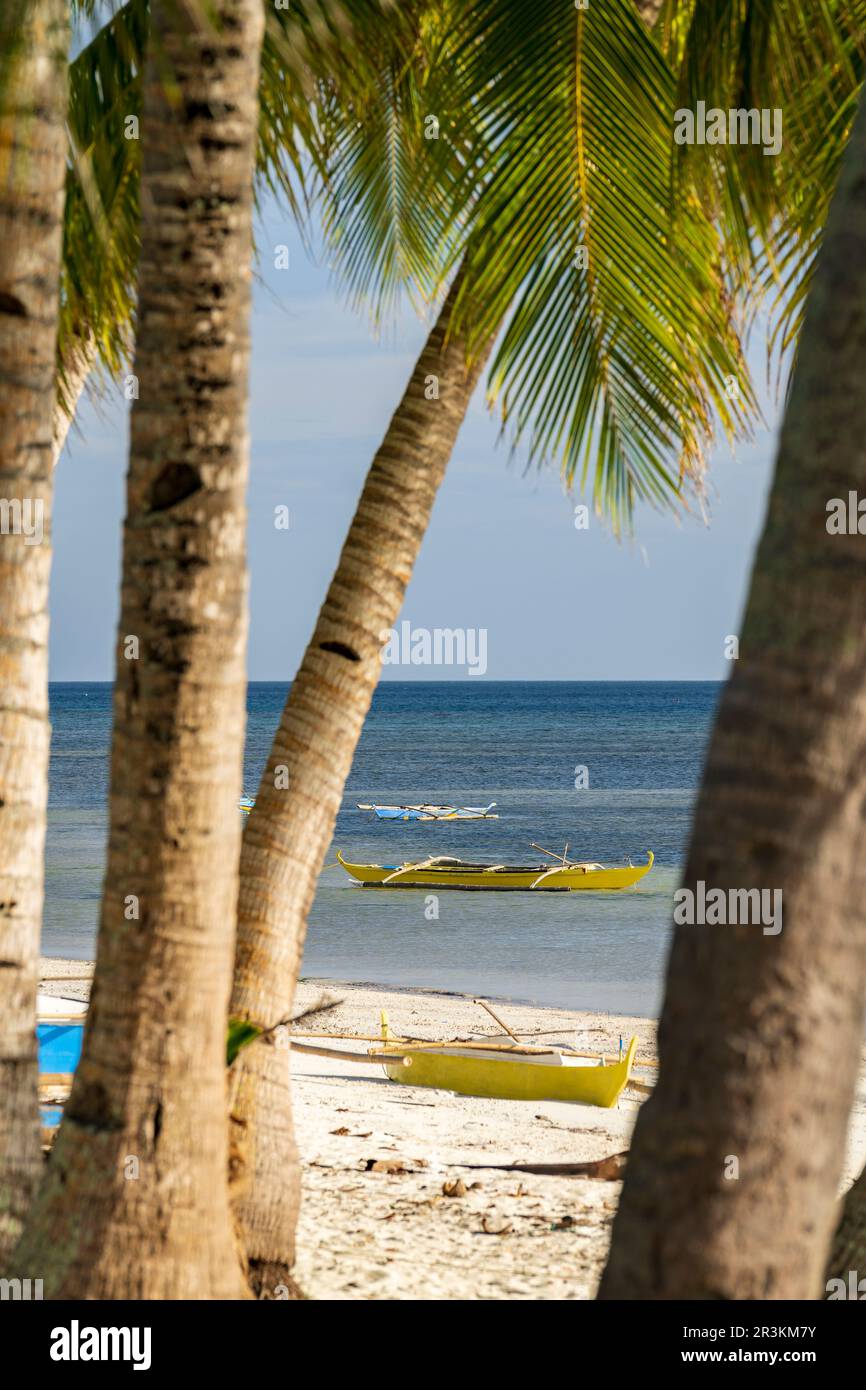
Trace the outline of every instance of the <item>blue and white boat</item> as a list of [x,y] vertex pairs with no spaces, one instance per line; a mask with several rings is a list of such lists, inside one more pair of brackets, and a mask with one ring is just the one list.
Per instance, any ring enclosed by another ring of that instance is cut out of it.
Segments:
[[498,815],[491,814],[496,803],[494,802],[485,807],[459,807],[454,805],[446,806],[427,804],[390,806],[374,804],[358,804],[358,809],[364,811],[372,811],[376,818],[384,820],[415,821],[441,821],[497,819]]
[[59,1124],[62,1112],[62,1103],[58,1096],[67,1094],[81,1055],[85,1019],[87,1004],[83,1001],[39,992],[37,1000],[37,1035],[41,1122],[44,1129],[52,1130]]

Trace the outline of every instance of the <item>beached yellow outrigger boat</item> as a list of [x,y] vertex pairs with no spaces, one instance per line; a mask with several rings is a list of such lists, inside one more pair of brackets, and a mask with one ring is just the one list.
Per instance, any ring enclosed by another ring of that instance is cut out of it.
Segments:
[[648,862],[641,866],[612,867],[592,862],[575,862],[568,859],[567,854],[554,856],[561,862],[553,865],[520,865],[471,863],[444,856],[433,856],[421,861],[399,865],[359,864],[348,862],[339,851],[336,857],[344,869],[361,884],[370,886],[457,889],[562,891],[587,890],[620,890],[632,887],[641,881],[651,869],[654,859],[653,851],[648,851]]
[[384,1053],[383,1068],[389,1079],[406,1085],[430,1087],[472,1096],[495,1099],[567,1102],[613,1108],[629,1080],[638,1041],[633,1036],[620,1060],[570,1053],[566,1050],[525,1047],[513,1042],[482,1044],[431,1044],[402,1042],[394,1038],[384,1022],[382,1048],[369,1049],[371,1058]]

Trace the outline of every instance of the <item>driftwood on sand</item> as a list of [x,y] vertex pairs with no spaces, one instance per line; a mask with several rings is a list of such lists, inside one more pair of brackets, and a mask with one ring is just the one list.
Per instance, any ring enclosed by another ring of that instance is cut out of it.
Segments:
[[518,1163],[507,1164],[485,1163],[457,1163],[452,1166],[477,1170],[487,1169],[550,1176],[588,1177],[596,1179],[613,1181],[622,1177],[627,1159],[627,1150],[597,1160],[575,1163]]

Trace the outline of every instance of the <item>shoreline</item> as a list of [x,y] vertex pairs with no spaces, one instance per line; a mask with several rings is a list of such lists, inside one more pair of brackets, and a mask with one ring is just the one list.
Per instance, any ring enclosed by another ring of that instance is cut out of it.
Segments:
[[[390,1025],[400,1034],[415,1036],[419,1027],[432,1042],[469,1034],[492,1035],[499,1032],[489,1014],[473,1001],[473,996],[454,991],[417,987],[340,981],[325,977],[303,977],[298,981],[295,1004],[298,1012],[308,1009],[319,996],[343,997],[339,1006],[331,1007],[310,1027],[325,1034],[353,1031],[378,1035],[380,1008],[387,1009]],[[597,1010],[568,1009],[492,996],[483,996],[502,1014],[507,1025],[528,1036],[559,1033],[573,1045],[610,1054],[618,1049],[620,1036],[625,1044],[632,1035],[638,1036],[638,1068],[643,1063],[656,1064],[656,1019]],[[95,962],[42,955],[40,959],[40,992],[87,1000]]]
[[[621,1183],[600,1177],[530,1174],[484,1165],[577,1163],[598,1160],[626,1151],[643,1096],[628,1087],[613,1110],[562,1103],[492,1100],[397,1084],[385,1078],[381,1066],[294,1053],[291,1060],[294,1117],[303,1175],[303,1195],[298,1230],[297,1278],[309,1298],[331,1300],[591,1300],[603,1269]],[[318,1016],[303,1020],[297,1030],[334,1035],[335,1048],[352,1048],[338,1033],[378,1034],[381,1008],[395,1032],[434,1040],[497,1033],[495,1021],[466,995],[304,978],[298,986],[294,1010],[299,1013],[326,997],[340,1002]],[[657,1061],[655,1019],[494,1000],[496,1011],[516,1033],[556,1033],[579,1050],[614,1053],[620,1036],[638,1036],[637,1078],[650,1083],[657,1073],[646,1064]],[[90,982],[67,977],[89,973],[89,961],[42,957],[42,991],[87,999]],[[866,1054],[864,1050],[849,1134],[843,1191],[866,1161]]]
[[[495,1032],[492,1019],[480,1006],[473,1004],[473,995],[430,987],[336,980],[328,977],[301,977],[297,984],[296,1009],[307,1009],[317,995],[345,995],[344,1004],[325,1013],[321,1032],[330,1032],[328,1025],[339,1016],[343,1032],[354,1026],[365,1033],[378,1030],[378,1003],[387,1008],[390,1022],[397,1029],[420,1026],[433,1029],[431,1041],[453,1036],[453,1030],[482,1034]],[[569,1009],[496,995],[484,995],[485,1000],[510,1015],[504,1021],[524,1033],[551,1031],[532,1026],[539,1021],[559,1021],[560,1027],[552,1030],[575,1035],[602,1034],[610,1052],[615,1037],[635,1034],[639,1040],[639,1057],[656,1061],[655,1040],[657,1020],[647,1016],[586,1009]],[[87,1000],[95,962],[70,958],[40,956],[40,992]],[[365,1006],[371,1010],[366,1024],[354,1014]],[[423,1022],[416,1022],[420,1011]],[[427,1010],[419,1005],[426,1000]]]
[[[466,992],[422,985],[388,983],[370,980],[346,981],[327,976],[300,976],[297,987],[306,986],[321,988],[376,991],[386,994],[428,995],[432,997],[470,1002],[474,996]],[[487,1001],[503,1008],[529,1009],[581,1015],[595,1015],[655,1025],[657,1021],[654,1015],[638,1013],[619,1014],[611,1010],[582,1008],[572,1009],[561,1006],[539,1003],[523,996],[489,994],[483,995]],[[74,957],[49,956],[42,954],[40,958],[40,983],[55,983],[67,977],[64,972],[46,971],[45,966],[72,967],[86,967],[92,977],[95,961]],[[74,997],[87,998],[86,994]]]

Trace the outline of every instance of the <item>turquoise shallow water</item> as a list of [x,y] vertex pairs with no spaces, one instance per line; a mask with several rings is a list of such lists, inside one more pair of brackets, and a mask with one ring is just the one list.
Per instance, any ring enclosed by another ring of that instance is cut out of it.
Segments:
[[[652,1015],[659,1006],[672,899],[687,844],[690,816],[720,685],[713,683],[499,683],[470,681],[385,683],[380,685],[355,758],[333,845],[354,859],[394,862],[440,853],[462,857],[536,861],[530,840],[560,851],[567,840],[575,856],[613,862],[654,849],[657,864],[637,891],[620,894],[440,893],[438,920],[427,921],[422,891],[358,889],[337,866],[324,869],[310,921],[302,972],[308,976],[455,990],[563,1006]],[[105,843],[111,692],[108,684],[55,684],[51,689],[53,730],[43,950],[51,956],[93,957]],[[499,821],[441,825],[376,822],[356,809],[355,802],[498,802]],[[249,686],[245,789],[254,793],[285,696],[286,686],[261,683]],[[574,787],[576,766],[588,768],[589,789]]]

